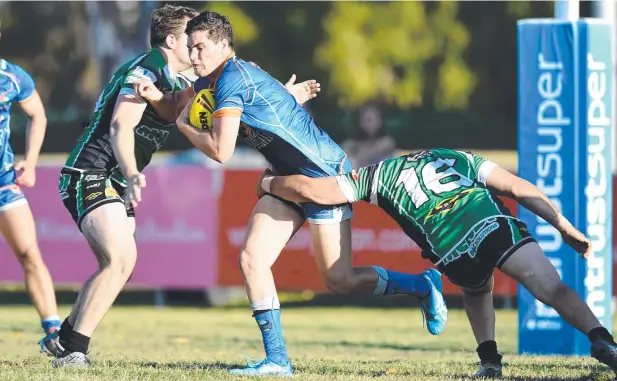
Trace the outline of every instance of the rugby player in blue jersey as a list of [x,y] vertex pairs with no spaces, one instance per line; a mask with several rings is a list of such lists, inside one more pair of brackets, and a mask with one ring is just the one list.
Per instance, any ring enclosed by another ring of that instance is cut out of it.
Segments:
[[[141,189],[146,186],[146,178],[142,171],[150,162],[155,152],[161,149],[175,125],[176,115],[159,114],[148,101],[139,97],[134,90],[134,85],[146,79],[159,91],[175,98],[192,90],[192,83],[180,73],[192,67],[186,48],[185,30],[187,21],[198,14],[193,8],[166,4],[152,13],[150,40],[151,49],[135,57],[119,67],[100,95],[89,123],[61,170],[59,184],[59,193],[67,210],[88,242],[100,268],[85,282],[69,315],[62,323],[57,339],[42,339],[41,344],[47,354],[55,356],[53,367],[88,367],[92,363],[87,355],[92,335],[132,274],[137,258],[137,248],[135,238],[135,209],[141,201]],[[301,83],[291,89],[306,93]]]
[[[34,220],[26,199],[19,186],[31,187],[35,185],[36,178],[35,169],[45,134],[47,121],[45,110],[32,78],[23,68],[0,58],[0,159],[1,163],[0,172],[0,231],[16,256],[23,269],[27,291],[41,319],[42,328],[48,337],[56,336],[61,324],[58,314],[53,284],[50,274],[42,258],[38,245]],[[11,107],[16,101],[28,119],[25,158],[15,164],[13,151],[9,141]]]
[[[317,126],[309,114],[281,83],[254,64],[235,57],[233,30],[228,18],[217,13],[205,11],[187,23],[188,47],[195,74],[199,77],[194,86],[195,94],[206,87],[214,90],[215,106],[212,129],[196,129],[188,123],[189,102],[177,119],[178,128],[199,149],[211,158],[222,163],[232,158],[238,134],[250,145],[261,152],[280,175],[302,174],[311,177],[325,177],[351,172],[352,166],[345,153],[326,133]],[[419,296],[429,332],[438,335],[445,327],[447,312],[441,293],[440,273],[432,269],[417,275],[399,273],[376,266],[366,267],[353,267],[351,259],[351,224],[352,210],[350,205],[323,206],[312,203],[295,204],[267,195],[259,200],[250,219],[243,249],[240,255],[240,265],[254,317],[261,331],[266,354],[266,358],[243,369],[233,369],[230,373],[253,376],[270,374],[291,375],[293,370],[287,354],[280,321],[280,307],[271,267],[286,244],[300,227],[308,220],[318,268],[327,287],[335,294],[388,295],[403,294]],[[177,104],[154,89],[139,94],[163,109],[178,109]]]

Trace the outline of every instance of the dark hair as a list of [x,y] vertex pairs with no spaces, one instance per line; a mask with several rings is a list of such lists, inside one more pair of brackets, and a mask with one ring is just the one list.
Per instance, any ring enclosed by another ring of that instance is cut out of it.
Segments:
[[170,5],[168,4],[153,11],[150,29],[150,45],[153,47],[160,45],[164,43],[168,35],[173,35],[178,38],[184,32],[183,28],[186,18],[192,18],[198,15],[200,13],[193,8],[187,7]]
[[205,11],[193,18],[188,22],[186,30],[186,35],[198,31],[207,31],[209,39],[216,43],[220,42],[223,39],[227,39],[229,43],[230,49],[234,48],[233,31],[229,18],[216,12]]

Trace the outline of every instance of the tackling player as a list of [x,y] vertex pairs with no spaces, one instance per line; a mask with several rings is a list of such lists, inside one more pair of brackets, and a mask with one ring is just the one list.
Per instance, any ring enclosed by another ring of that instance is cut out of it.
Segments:
[[[62,324],[58,340],[42,340],[46,352],[57,357],[53,366],[87,367],[92,363],[87,355],[90,337],[132,274],[137,256],[135,237],[135,209],[141,201],[141,189],[146,186],[146,177],[141,172],[149,163],[154,153],[162,147],[175,123],[176,112],[157,112],[149,102],[136,94],[133,87],[147,79],[158,90],[177,100],[185,96],[189,99],[193,93],[190,80],[179,73],[192,67],[188,56],[185,30],[187,21],[198,14],[196,10],[187,7],[167,5],[152,12],[150,50],[129,61],[117,70],[99,97],[89,124],[65,164],[60,176],[59,191],[64,204],[91,247],[99,264],[99,269],[84,285],[70,314]],[[304,83],[294,85],[289,87],[303,99],[310,99]]]
[[[2,166],[0,170],[0,231],[23,268],[26,287],[30,298],[40,316],[43,329],[48,338],[56,337],[61,322],[58,316],[54,288],[50,274],[44,262],[37,242],[36,229],[32,213],[20,186],[31,187],[35,185],[36,177],[35,169],[45,134],[47,121],[45,110],[32,78],[28,73],[19,66],[0,59],[0,158]],[[13,151],[9,141],[10,133],[10,115],[13,102],[17,102],[28,119],[26,146],[24,159],[15,164]]]
[[59,183],[59,192],[64,204],[95,254],[99,268],[85,283],[69,315],[62,324],[58,341],[44,340],[46,352],[57,357],[53,366],[87,367],[91,364],[87,354],[91,336],[132,274],[137,259],[137,250],[134,236],[135,230],[134,208],[141,199],[141,188],[146,187],[146,178],[141,172],[150,161],[154,152],[160,149],[175,124],[156,114],[149,103],[134,94],[133,84],[148,77],[162,92],[173,93],[190,86],[190,81],[178,73],[189,68],[190,64],[185,46],[186,38],[184,31],[187,21],[199,13],[192,8],[167,5],[154,11],[152,15],[150,43],[153,49],[127,62],[117,70],[99,97],[89,124],[78,141],[61,171]]
[[[195,73],[199,78],[195,84],[195,92],[208,88],[214,89],[215,106],[212,129],[197,129],[188,124],[188,112],[192,103],[187,104],[177,121],[178,127],[194,145],[212,159],[222,163],[233,155],[238,134],[250,145],[260,151],[279,174],[303,174],[313,177],[330,176],[349,172],[352,167],[343,150],[315,123],[309,114],[278,81],[255,65],[235,56],[232,26],[227,18],[215,12],[203,12],[188,23],[187,28],[189,52]],[[259,200],[250,219],[243,249],[240,255],[240,265],[254,317],[261,332],[267,358],[257,364],[250,364],[244,369],[233,369],[231,373],[243,375],[291,375],[293,370],[287,354],[280,319],[280,306],[271,269],[282,249],[308,218],[318,268],[327,288],[338,294],[388,295],[403,294],[419,296],[429,332],[439,334],[445,326],[447,313],[441,293],[440,273],[432,269],[417,275],[398,273],[377,266],[367,267],[353,267],[351,259],[351,206],[345,201],[331,207],[308,202],[297,206],[273,197],[264,197]],[[154,93],[142,95],[159,102],[162,96]],[[175,108],[176,104],[170,103],[169,109]]]
[[474,377],[500,378],[502,374],[501,356],[498,352],[495,337],[495,318],[492,298],[493,270],[497,268],[524,286],[541,302],[554,308],[564,320],[589,337],[593,357],[617,371],[617,344],[577,293],[564,284],[553,266],[522,222],[512,216],[495,194],[501,194],[513,199],[554,226],[562,235],[564,242],[586,258],[592,249],[589,240],[570,223],[538,188],[481,157],[469,153],[444,149],[433,149],[383,161],[344,175],[315,179],[300,175],[281,177],[266,173],[260,182],[261,191],[296,202],[313,202],[325,205],[335,205],[345,202],[365,201],[377,205],[397,221],[406,234],[422,247],[422,256],[432,261],[451,281],[462,289],[466,311],[477,343],[481,365]]

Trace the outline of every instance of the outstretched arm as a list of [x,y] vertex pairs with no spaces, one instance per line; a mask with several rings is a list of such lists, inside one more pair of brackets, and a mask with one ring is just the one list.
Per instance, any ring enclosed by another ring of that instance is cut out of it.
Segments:
[[541,190],[529,182],[497,166],[495,166],[488,175],[486,183],[487,187],[499,193],[515,200],[529,210],[543,219],[557,229],[562,235],[565,242],[586,258],[589,254],[591,250],[591,246],[590,241],[567,220],[557,208]]
[[[137,96],[150,102],[150,103],[160,117],[170,122],[174,122],[180,115],[182,111],[195,95],[194,89],[190,87],[180,91],[163,94],[155,85],[152,81],[146,78],[134,84],[134,91]],[[285,85],[287,89],[296,99],[301,104],[316,97],[317,93],[321,91],[319,83],[315,80],[309,80],[299,83],[294,83],[296,78],[295,73]]]

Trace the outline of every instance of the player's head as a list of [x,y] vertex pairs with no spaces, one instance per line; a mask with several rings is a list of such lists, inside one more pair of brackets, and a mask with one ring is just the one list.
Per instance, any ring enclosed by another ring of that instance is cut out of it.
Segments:
[[189,20],[200,13],[194,9],[189,7],[169,5],[164,6],[153,11],[150,29],[150,43],[152,47],[156,47],[165,50],[168,55],[173,55],[176,62],[179,66],[176,70],[182,71],[188,69],[191,65],[186,48],[187,41],[187,37],[185,33],[186,25]]
[[233,30],[228,18],[218,13],[214,12],[205,11],[192,19],[188,22],[186,32],[188,39],[187,45],[192,65],[196,75],[202,77],[210,75],[214,70],[220,66],[234,49]]

